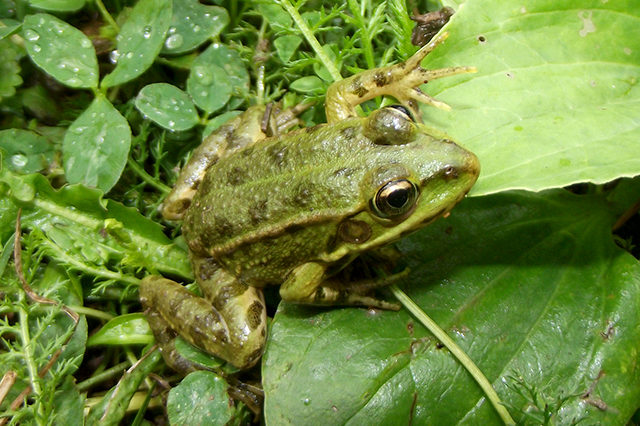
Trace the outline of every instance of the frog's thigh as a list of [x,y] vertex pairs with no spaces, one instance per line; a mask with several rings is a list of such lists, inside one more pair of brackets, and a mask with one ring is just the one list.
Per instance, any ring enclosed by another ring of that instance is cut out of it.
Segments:
[[362,294],[380,286],[378,284],[362,286],[358,285],[342,285],[337,281],[324,278],[326,268],[322,265],[317,263],[309,262],[293,270],[291,274],[280,288],[280,294],[283,300],[294,303],[317,305],[342,305],[365,306],[396,310],[398,309],[396,305]]
[[[266,337],[266,314],[261,290],[248,287],[243,291],[246,286],[235,286],[235,279],[230,279],[227,273],[216,273],[201,281],[200,285],[207,288],[204,292],[209,300],[200,297],[175,282],[159,277],[148,277],[141,283],[140,297],[144,307],[150,310],[149,316],[155,319],[150,322],[157,340],[163,340],[163,328],[170,328],[192,344],[231,363],[242,370],[253,366],[262,354]],[[222,280],[210,285],[217,277]]]

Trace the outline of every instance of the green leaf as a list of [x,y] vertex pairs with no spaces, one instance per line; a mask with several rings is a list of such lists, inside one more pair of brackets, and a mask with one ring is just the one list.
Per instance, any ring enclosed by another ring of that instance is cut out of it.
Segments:
[[62,386],[56,392],[53,400],[53,404],[56,408],[56,414],[54,422],[55,426],[78,425],[83,424],[84,420],[84,407],[86,398],[86,394],[80,394],[75,385],[75,378],[69,374],[66,378]]
[[26,49],[33,62],[58,81],[70,87],[77,88],[96,88],[99,76],[96,54],[91,41],[79,30],[49,14],[37,14],[25,16],[22,31]]
[[181,54],[189,51],[199,46],[208,40],[217,37],[221,32],[229,23],[229,16],[226,10],[220,7],[204,5],[194,0],[177,0],[173,2],[173,11],[170,25],[162,52],[164,54]]
[[124,374],[117,386],[113,387],[98,403],[92,406],[85,423],[88,426],[115,426],[120,425],[132,398],[141,383],[157,366],[160,362],[162,358],[159,350],[155,350],[147,354],[133,367]]
[[97,97],[83,114],[75,120],[66,133],[63,142],[64,165],[67,178],[70,183],[81,183],[87,186],[96,187],[107,192],[114,186],[123,170],[127,160],[131,141],[131,132],[127,122],[106,98]]
[[229,386],[225,380],[214,373],[206,371],[196,371],[186,376],[179,385],[170,390],[167,405],[167,410],[171,424],[179,424],[185,426],[194,426],[202,424],[204,418],[209,425],[226,425],[231,419],[235,411],[233,404],[229,403],[227,392]]
[[114,345],[119,346],[123,344],[149,344],[153,342],[153,336],[145,317],[142,313],[129,314],[121,315],[111,320],[89,339],[86,346],[107,345]]
[[19,33],[22,27],[22,23],[11,19],[2,19],[2,24],[6,25],[0,28],[0,39],[3,39],[12,35]]
[[287,36],[278,37],[274,42],[278,55],[284,63],[288,63],[291,58],[302,41],[302,39],[295,35],[285,35]]
[[44,170],[53,160],[54,154],[54,150],[50,142],[45,138],[34,132],[20,129],[9,129],[0,131],[0,148],[7,154],[2,156],[2,166],[7,167],[12,171],[18,173],[26,174],[38,172]]
[[82,8],[85,4],[85,0],[29,0],[29,2],[33,7],[41,9],[59,12],[69,12],[76,11]]
[[15,94],[17,86],[21,85],[23,81],[20,75],[21,68],[19,64],[19,60],[18,53],[14,45],[9,40],[0,40],[0,103],[3,98],[9,97]]
[[[531,406],[516,389],[505,386],[513,381],[512,376],[521,377],[525,384],[541,390],[553,402],[569,397],[554,417],[560,425],[586,417],[597,424],[624,425],[640,404],[639,371],[636,366],[640,352],[640,318],[637,308],[640,297],[640,268],[636,259],[613,244],[610,228],[620,211],[603,196],[575,196],[560,190],[539,194],[514,192],[466,200],[448,217],[400,243],[412,273],[406,280],[409,295],[437,322],[476,363],[492,383],[516,420],[523,422],[523,413]],[[434,424],[481,425],[501,424],[496,414],[466,370],[404,312],[378,312],[361,309],[318,309],[282,304],[274,319],[263,365],[266,423],[283,424],[301,419],[312,425],[331,418],[333,424],[366,424],[375,418],[377,424]],[[611,409],[599,410],[603,403]],[[591,403],[584,402],[588,392]]]
[[139,93],[135,100],[136,108],[144,115],[161,126],[169,130],[176,131],[181,131],[190,129],[199,123],[199,117],[196,109],[191,99],[185,92],[174,86],[166,83],[156,83],[145,86]]
[[187,91],[193,99],[197,106],[209,113],[217,111],[225,105],[233,94],[244,95],[249,91],[249,77],[245,66],[236,51],[230,49],[226,46],[221,44],[211,44],[194,62],[187,83]]
[[107,88],[122,84],[132,80],[140,75],[150,67],[161,50],[171,19],[171,0],[140,0],[135,5],[117,38],[118,61],[115,70],[102,80],[101,86]]
[[426,122],[450,134],[479,156],[483,172],[471,193],[478,195],[513,189],[539,190],[582,182],[604,183],[619,177],[640,175],[640,146],[637,142],[640,125],[640,37],[628,36],[636,33],[640,16],[640,2],[605,2],[594,0],[577,3],[571,0],[543,2],[507,0],[498,6],[479,1],[465,2],[446,28],[452,33],[447,42],[427,57],[424,66],[431,68],[466,65],[478,67],[478,74],[446,78],[429,82],[425,90],[453,107],[452,113],[430,107],[424,107]]
[[[0,182],[7,184],[12,188],[10,199],[20,196],[17,200],[22,208],[22,228],[41,230],[46,233],[55,230],[59,242],[66,245],[56,247],[62,254],[72,255],[77,261],[88,262],[92,257],[99,265],[118,263],[128,264],[187,278],[191,276],[191,268],[185,251],[174,244],[165,236],[160,225],[142,215],[135,209],[126,207],[112,200],[102,200],[102,192],[79,185],[66,186],[56,192],[45,177],[39,174],[23,176],[16,176],[4,169],[0,174]],[[17,212],[15,208],[7,208],[3,213],[2,219],[14,224]],[[83,267],[96,267],[93,265],[84,263]],[[133,277],[129,277],[134,282],[138,281]]]
[[301,93],[310,94],[319,94],[326,90],[326,85],[319,77],[315,76],[305,76],[307,77],[302,77],[294,81],[289,85],[290,89]]

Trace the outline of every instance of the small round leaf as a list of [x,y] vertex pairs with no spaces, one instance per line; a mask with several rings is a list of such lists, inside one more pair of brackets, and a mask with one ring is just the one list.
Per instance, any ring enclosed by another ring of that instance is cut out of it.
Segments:
[[159,125],[169,130],[176,131],[180,131],[187,130],[195,126],[199,121],[199,117],[193,102],[185,92],[172,85],[164,83],[157,83],[145,86],[139,93],[135,101],[135,105],[141,113]]
[[221,7],[204,5],[194,0],[184,0],[182,1],[174,1],[171,22],[163,48],[161,53],[168,54],[180,54],[191,50],[199,46],[208,40],[219,35],[229,22],[229,17],[227,11]]

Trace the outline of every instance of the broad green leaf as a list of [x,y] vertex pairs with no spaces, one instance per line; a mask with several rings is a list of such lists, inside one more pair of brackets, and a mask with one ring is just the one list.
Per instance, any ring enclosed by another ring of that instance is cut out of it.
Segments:
[[221,32],[229,23],[229,16],[226,10],[220,7],[204,5],[194,0],[175,0],[173,3],[173,11],[162,54],[181,54],[189,51],[199,46],[208,40],[218,36]]
[[20,75],[21,68],[19,64],[18,52],[9,40],[0,40],[0,102],[4,98],[9,97],[15,94],[17,86],[21,85],[23,81]]
[[187,91],[193,99],[197,106],[209,113],[217,111],[225,105],[233,94],[244,95],[249,89],[249,78],[245,66],[236,51],[230,49],[226,46],[221,44],[211,44],[194,62],[187,83]]
[[[22,226],[27,229],[40,230],[46,234],[53,231],[59,245],[50,249],[86,263],[79,266],[96,268],[101,265],[119,263],[136,267],[142,266],[151,271],[155,269],[174,276],[191,277],[191,269],[186,253],[165,236],[160,225],[143,216],[135,209],[126,207],[112,200],[103,200],[101,191],[78,185],[66,186],[56,192],[45,177],[38,174],[17,177],[4,169],[0,175],[0,182],[12,187],[9,199],[21,195],[14,202],[22,207]],[[3,211],[2,219],[15,224],[16,209],[9,206]],[[91,265],[90,260],[101,263]]]
[[539,190],[582,182],[604,183],[619,177],[640,175],[640,84],[640,34],[639,29],[640,3],[592,0],[577,3],[571,0],[551,1],[523,1],[509,0],[498,4],[469,0],[461,6],[446,28],[452,33],[449,39],[428,56],[423,65],[428,68],[456,66],[477,66],[478,73],[431,81],[424,90],[452,106],[452,113],[427,106],[423,108],[426,123],[447,132],[477,154],[482,165],[482,173],[471,194],[478,195],[513,189]]
[[82,32],[63,21],[51,15],[43,13],[25,16],[22,31],[26,49],[33,62],[58,81],[70,87],[77,88],[96,88],[99,76],[96,54],[91,42]]
[[129,314],[121,315],[111,320],[106,324],[96,333],[91,336],[87,343],[88,346],[105,345],[114,345],[119,346],[125,344],[149,344],[153,342],[153,337],[146,319],[142,313]]
[[125,83],[139,76],[151,66],[162,48],[165,36],[169,27],[171,16],[171,0],[139,0],[131,12],[117,37],[117,45],[118,59],[116,69],[101,81],[101,87],[111,87]]
[[[640,352],[640,315],[637,309],[640,298],[640,268],[636,259],[613,244],[610,228],[620,211],[620,206],[608,203],[604,196],[575,196],[558,189],[541,194],[514,192],[466,200],[447,217],[412,237],[402,240],[401,248],[412,271],[405,284],[409,295],[439,324],[476,363],[492,383],[516,420],[523,422],[523,411],[531,410],[522,384],[538,388],[542,410],[565,397],[569,398],[554,416],[556,424],[567,424],[585,417],[588,421],[583,424],[625,425],[640,403],[638,359]],[[502,423],[474,381],[446,349],[441,349],[429,334],[405,312],[385,312],[351,308],[321,309],[282,304],[274,319],[263,365],[266,421],[270,424],[295,424],[302,418],[309,424],[355,424],[498,425]]]
[[[0,39],[3,39],[17,33],[21,30],[22,24],[21,22],[10,19],[2,19],[2,24],[6,25],[0,28]],[[1,11],[1,6],[0,9]]]
[[29,0],[29,2],[33,7],[41,9],[59,12],[67,12],[76,11],[82,8],[85,4],[85,0]]
[[187,130],[197,125],[199,121],[199,117],[193,102],[185,92],[175,86],[165,83],[156,83],[145,86],[139,93],[135,100],[135,104],[138,110],[148,118],[166,129],[174,131],[180,131]]
[[31,131],[19,129],[7,129],[0,132],[0,148],[6,155],[2,155],[2,166],[7,167],[13,172],[25,174],[38,172],[43,170],[53,161],[54,153],[53,147],[47,139]]
[[231,420],[235,411],[233,404],[229,404],[229,398],[227,394],[228,384],[223,378],[209,371],[196,371],[186,376],[179,385],[170,390],[167,405],[167,410],[171,424],[187,426],[194,426],[203,424],[203,420],[206,419],[206,424],[224,426]]
[[67,180],[71,183],[81,183],[90,187],[96,187],[107,192],[114,186],[123,170],[127,160],[131,141],[131,132],[127,122],[106,98],[97,97],[85,112],[72,123],[65,135],[63,143],[63,154],[64,164]]

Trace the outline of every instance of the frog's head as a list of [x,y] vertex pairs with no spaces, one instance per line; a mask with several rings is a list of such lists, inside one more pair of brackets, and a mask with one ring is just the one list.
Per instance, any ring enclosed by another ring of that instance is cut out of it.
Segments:
[[440,133],[414,121],[406,107],[387,107],[376,111],[369,116],[363,124],[363,134],[380,148],[376,162],[365,175],[360,184],[361,197],[365,210],[340,224],[339,234],[343,241],[358,245],[358,251],[365,251],[388,244],[431,223],[438,218],[447,215],[452,208],[465,197],[478,178],[480,167],[477,157]]

